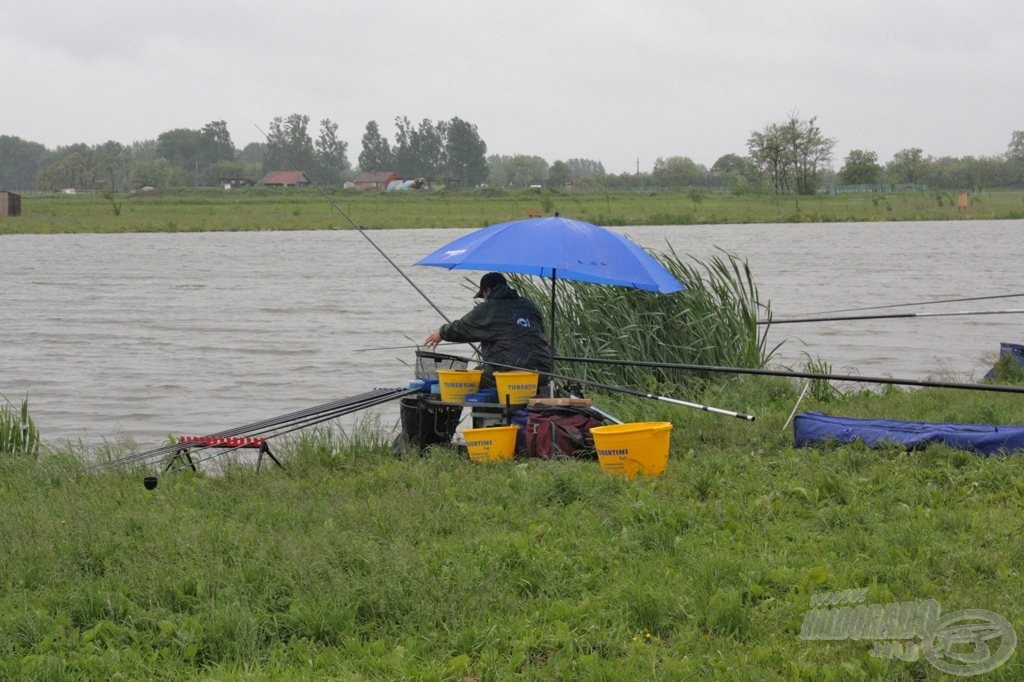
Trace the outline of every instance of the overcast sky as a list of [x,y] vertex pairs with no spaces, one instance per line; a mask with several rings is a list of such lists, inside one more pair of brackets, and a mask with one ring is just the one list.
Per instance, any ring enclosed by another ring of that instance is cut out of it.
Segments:
[[0,97],[0,132],[54,147],[75,143],[129,142],[156,138],[161,132],[224,120],[237,147],[259,140],[274,116],[308,114],[314,139],[322,118],[333,119],[355,165],[367,121],[375,120],[393,142],[395,116],[436,122],[457,116],[476,125],[491,154],[531,154],[553,161],[578,157],[601,161],[608,172],[649,171],[657,157],[686,156],[709,167],[724,153],[746,154],[749,134],[794,112],[802,119],[814,117],[825,135],[836,140],[834,168],[852,148],[875,151],[883,164],[902,148],[920,147],[928,156],[1003,155],[1014,131],[1024,129],[1024,2],[1020,0],[856,0],[570,0],[385,0],[380,2],[343,0],[133,0],[29,0],[5,3],[0,24],[3,93]]

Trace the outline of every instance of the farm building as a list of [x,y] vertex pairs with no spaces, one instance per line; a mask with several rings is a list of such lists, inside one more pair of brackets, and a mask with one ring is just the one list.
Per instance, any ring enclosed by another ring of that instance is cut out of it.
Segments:
[[269,171],[259,182],[260,185],[269,186],[305,186],[311,184],[311,180],[301,171]]
[[388,187],[389,183],[399,180],[398,175],[392,171],[365,171],[356,176],[353,182],[356,189],[369,189],[384,190]]
[[21,198],[19,194],[6,191],[0,191],[0,217],[16,217],[21,215]]

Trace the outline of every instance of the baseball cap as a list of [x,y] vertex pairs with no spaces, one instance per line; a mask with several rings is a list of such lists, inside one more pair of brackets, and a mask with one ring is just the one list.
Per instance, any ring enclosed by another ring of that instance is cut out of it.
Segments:
[[484,275],[481,279],[478,291],[474,294],[474,298],[482,298],[485,290],[494,288],[500,284],[508,284],[505,278],[501,273],[495,272],[491,272]]

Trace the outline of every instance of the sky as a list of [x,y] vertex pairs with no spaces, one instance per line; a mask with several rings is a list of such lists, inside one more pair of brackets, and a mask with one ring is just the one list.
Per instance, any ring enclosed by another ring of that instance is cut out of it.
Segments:
[[355,166],[367,122],[373,120],[393,143],[396,117],[437,122],[457,117],[476,125],[491,154],[541,156],[549,162],[578,158],[600,161],[609,173],[649,172],[657,159],[683,155],[710,168],[724,154],[746,155],[749,134],[789,118],[814,119],[824,135],[835,140],[833,167],[838,170],[851,149],[874,151],[883,165],[900,149],[921,148],[927,156],[996,156],[1005,153],[1014,130],[1024,130],[1024,3],[1019,0],[856,0],[459,0],[360,2],[349,0],[133,0],[37,0],[6,3],[0,23],[0,64],[4,64],[0,102],[0,132],[54,148],[67,144],[142,141],[176,128],[198,129],[212,121],[225,121],[236,147],[260,141],[274,117],[307,114],[314,140],[322,118],[333,120]]

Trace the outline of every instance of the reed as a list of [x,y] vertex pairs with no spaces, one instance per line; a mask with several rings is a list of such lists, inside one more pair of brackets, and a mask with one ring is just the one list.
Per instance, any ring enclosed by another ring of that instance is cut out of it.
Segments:
[[28,411],[28,398],[23,399],[20,409],[14,406],[7,398],[0,396],[3,401],[0,405],[0,455],[25,456],[34,458],[38,456],[40,445],[40,435]]
[[[775,350],[766,348],[766,337],[770,324],[758,325],[758,318],[771,318],[770,306],[761,302],[747,261],[725,252],[705,260],[683,258],[672,250],[654,256],[687,288],[683,292],[667,295],[625,288],[559,280],[556,289],[555,347],[558,355],[604,359],[621,359],[720,366],[764,367]],[[714,380],[710,373],[682,373],[664,369],[590,365],[578,370],[581,379],[652,389],[664,385],[690,386]],[[541,307],[550,330],[550,281],[512,275],[513,285]]]

